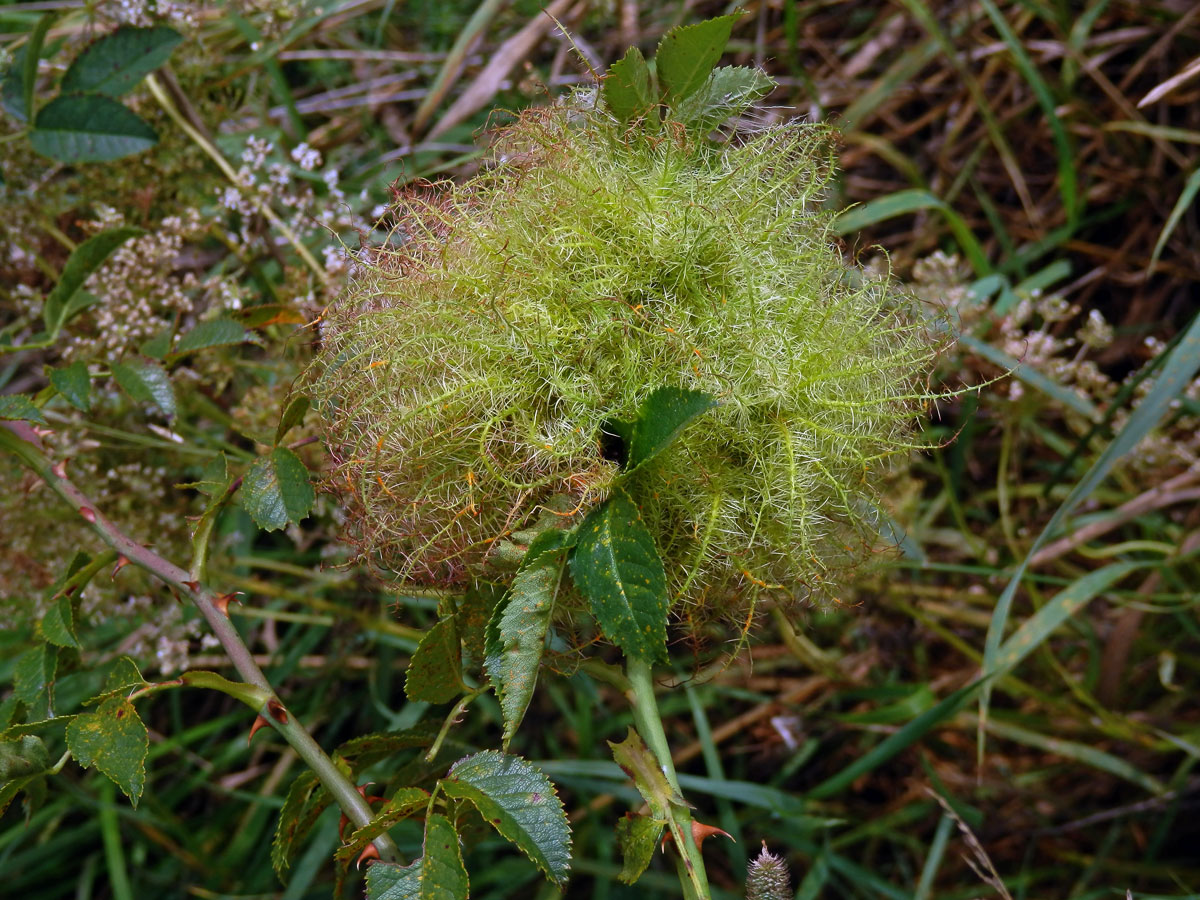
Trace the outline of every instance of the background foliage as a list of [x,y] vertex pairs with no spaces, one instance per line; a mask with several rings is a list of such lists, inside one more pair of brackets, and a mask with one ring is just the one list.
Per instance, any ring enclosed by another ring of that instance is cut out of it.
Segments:
[[[938,408],[925,437],[940,446],[891,487],[901,546],[833,605],[790,620],[764,612],[758,640],[731,662],[723,631],[702,642],[661,697],[687,797],[739,841],[705,845],[714,884],[734,897],[761,839],[791,862],[800,897],[1059,896],[1186,896],[1196,893],[1197,616],[1200,389],[1196,332],[1200,16],[1189,2],[777,2],[754,3],[735,25],[727,62],[762,65],[780,81],[766,119],[802,114],[840,127],[842,168],[835,199],[849,250],[884,262],[958,315],[963,337],[943,365],[947,385],[984,384],[1014,366],[1014,375]],[[517,110],[591,76],[535,2],[163,3],[56,4],[35,70],[25,64],[46,4],[3,8],[3,242],[0,266],[3,415],[31,415],[17,395],[36,399],[51,449],[108,515],[169,558],[187,561],[196,520],[234,477],[263,485],[214,517],[208,580],[246,594],[232,612],[273,682],[326,748],[365,733],[440,722],[446,710],[404,697],[404,669],[438,606],[434,597],[396,596],[345,563],[339,507],[323,492],[308,500],[268,494],[300,461],[318,476],[326,464],[310,417],[287,400],[311,353],[314,322],[349,272],[342,246],[372,245],[371,227],[397,180],[470,175],[482,153],[475,139],[494,109]],[[136,811],[103,776],[68,763],[43,802],[13,801],[0,822],[0,871],[14,896],[328,896],[336,878],[337,814],[321,810],[281,889],[271,864],[275,820],[302,766],[270,731],[246,745],[247,711],[222,693],[188,690],[141,700],[149,753]],[[223,664],[193,612],[132,566],[117,570],[82,521],[4,455],[0,510],[4,720],[50,700],[62,711],[98,690],[115,660],[129,655],[152,680]],[[630,721],[619,696],[584,672],[565,641],[559,644],[512,746],[558,783],[576,833],[569,896],[618,897],[679,890],[659,859],[636,889],[622,887],[612,825],[637,798],[608,756]],[[153,80],[113,87],[111,98],[151,129],[140,151],[106,163],[59,162],[20,132],[30,90],[41,114],[82,88],[108,96],[71,64],[119,23],[168,26],[182,36]],[[596,71],[636,44],[649,51],[671,24],[726,12],[722,5],[555,2],[549,5]],[[531,865],[482,831],[466,858],[476,897],[558,896]],[[485,696],[452,734],[446,762],[499,742],[503,712]],[[33,652],[67,597],[74,630],[60,631],[56,670]],[[86,588],[60,594],[78,549],[97,555]],[[986,719],[974,698],[956,692],[982,669],[994,673]],[[381,778],[423,766],[412,749],[373,759]],[[43,299],[73,271],[85,276],[52,318]],[[85,248],[103,234],[122,236],[92,268]],[[402,848],[416,855],[420,827],[401,824]]]

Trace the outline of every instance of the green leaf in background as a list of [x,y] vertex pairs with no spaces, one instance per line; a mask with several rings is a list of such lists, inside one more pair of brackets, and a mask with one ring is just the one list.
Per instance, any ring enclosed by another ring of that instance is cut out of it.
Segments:
[[152,360],[141,360],[135,359],[125,363],[113,363],[110,368],[114,380],[132,399],[140,403],[156,405],[167,418],[173,418],[176,413],[175,394],[166,370],[158,363]]
[[58,654],[57,648],[49,644],[41,643],[23,653],[17,658],[13,672],[13,686],[15,696],[28,707],[36,707],[42,698],[47,697],[55,676]]
[[122,689],[140,688],[148,684],[133,659],[127,656],[121,656],[113,664],[106,676],[104,688],[105,692],[110,692]]
[[426,820],[423,853],[411,866],[403,867],[394,864],[374,863],[367,872],[367,900],[465,900],[468,896],[468,877],[462,858],[458,835],[450,821],[444,816],[432,813]]
[[8,114],[21,123],[25,123],[28,119],[25,96],[25,79],[24,74],[25,62],[28,57],[28,43],[15,51],[0,83],[0,105]]
[[657,74],[663,91],[664,98],[672,107],[701,88],[720,59],[729,40],[734,22],[739,18],[740,13],[713,18],[693,25],[672,28],[662,38],[657,48],[655,58]]
[[51,337],[55,336],[71,317],[72,302],[90,275],[96,271],[118,247],[131,238],[146,234],[142,229],[133,227],[123,227],[107,230],[95,235],[77,246],[70,254],[57,283],[48,296],[43,307],[43,317],[45,328]]
[[0,741],[0,782],[21,778],[42,773],[50,767],[49,755],[41,739],[34,735],[25,735],[13,741]]
[[353,771],[359,771],[368,767],[403,750],[429,747],[436,738],[439,726],[429,723],[422,723],[411,728],[393,732],[383,732],[364,735],[352,739],[339,746],[334,752],[334,758]]
[[44,639],[55,646],[66,648],[76,648],[80,647],[74,628],[74,615],[71,597],[61,596],[51,603],[40,622],[39,630]]
[[566,880],[570,863],[570,829],[561,802],[548,778],[524,759],[495,751],[484,751],[460,760],[452,767],[448,777],[440,783],[447,796],[471,801],[482,816],[497,829],[499,833],[519,848],[555,883],[562,884]]
[[434,703],[443,703],[451,701],[465,689],[461,675],[461,648],[456,621],[453,616],[447,615],[439,620],[423,637],[412,657],[406,673],[405,694],[410,700]]
[[745,112],[752,104],[769,94],[775,87],[775,81],[758,68],[725,66],[715,69],[701,89],[678,103],[672,112],[672,118],[684,124],[706,132],[715,128],[731,117]]
[[63,77],[60,88],[63,93],[87,92],[101,94],[116,98],[128,93],[147,75],[165,63],[175,47],[183,40],[182,35],[167,26],[139,27],[122,25],[115,31],[96,40],[75,57]]
[[89,372],[86,363],[80,360],[64,367],[53,369],[48,368],[47,373],[49,380],[56,391],[74,407],[80,411],[87,412],[90,408],[90,390],[91,384]]
[[148,732],[132,703],[120,697],[113,697],[103,702],[95,712],[82,715],[69,723],[66,734],[67,744],[77,762],[86,768],[93,765],[112,780],[129,798],[135,808],[144,788],[145,776],[144,765],[148,750]]
[[174,324],[169,324],[156,334],[141,343],[138,349],[141,354],[160,361],[165,360],[169,352],[174,334]]
[[29,136],[33,149],[40,154],[64,163],[106,162],[141,152],[155,145],[159,139],[154,129],[136,114],[115,100],[98,94],[59,96],[46,105],[38,114]]
[[5,74],[0,92],[4,108],[8,113],[21,122],[27,122],[36,108],[34,95],[38,65],[42,52],[45,36],[54,17],[48,12],[38,20],[30,34],[29,40],[13,54],[10,66]]
[[610,499],[591,512],[579,526],[577,544],[570,560],[571,573],[576,586],[587,599],[593,615],[607,638],[617,644],[628,657],[653,662],[665,658],[666,628],[668,602],[665,571],[652,537],[643,524],[636,507],[624,492],[618,490]]
[[506,747],[520,725],[535,688],[555,600],[566,560],[566,548],[545,549],[548,544],[561,543],[563,531],[542,532],[531,544],[526,555],[531,562],[523,565],[514,578],[509,592],[497,607],[488,628],[486,669],[495,686],[505,722],[503,740]]
[[310,407],[310,399],[304,395],[298,395],[289,401],[279,422],[275,435],[275,444],[279,444],[292,428],[302,423],[305,415]]
[[33,402],[32,398],[26,395],[18,394],[0,395],[0,419],[33,421],[40,424],[47,424],[41,411]]
[[619,820],[614,833],[623,858],[623,866],[617,878],[623,883],[632,884],[637,881],[648,866],[658,845],[666,820],[630,813]]
[[489,625],[494,614],[506,593],[501,586],[487,582],[477,582],[468,588],[458,603],[456,616],[463,652],[463,665],[469,668],[483,666],[487,654],[486,643]]
[[294,452],[278,446],[269,454],[259,458],[244,477],[241,494],[243,506],[260,528],[270,531],[285,527],[289,522],[297,523],[305,517],[311,509],[315,498],[307,468]]
[[332,798],[312,771],[304,771],[292,781],[278,821],[271,851],[272,865],[281,881],[286,881],[285,876],[300,846],[321,814],[332,802]]
[[701,414],[718,406],[716,398],[704,392],[667,386],[656,389],[644,400],[628,440],[628,460],[626,464],[627,472],[633,472],[653,459],[675,440],[685,427]]
[[249,339],[249,334],[243,326],[231,319],[222,317],[200,323],[180,338],[173,351],[174,355],[181,355],[210,347],[230,345],[241,343]]
[[654,107],[656,100],[653,93],[650,74],[645,58],[637,47],[630,47],[624,57],[611,65],[601,82],[601,95],[608,108],[620,122],[627,124],[647,114]]
[[373,817],[370,823],[354,831],[338,849],[335,855],[336,860],[346,865],[357,858],[368,844],[402,820],[425,810],[428,806],[430,795],[425,790],[415,787],[401,787]]

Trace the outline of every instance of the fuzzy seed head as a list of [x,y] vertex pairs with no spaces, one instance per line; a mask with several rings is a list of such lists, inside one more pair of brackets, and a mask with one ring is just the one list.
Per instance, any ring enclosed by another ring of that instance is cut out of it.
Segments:
[[335,462],[331,484],[351,499],[363,552],[411,583],[451,585],[486,574],[503,541],[554,510],[564,523],[606,497],[619,470],[601,446],[601,426],[607,419],[634,419],[642,400],[661,384],[699,389],[720,401],[628,485],[665,562],[674,601],[725,611],[769,585],[799,599],[821,593],[839,567],[859,559],[874,540],[875,481],[887,457],[908,451],[916,418],[931,397],[924,385],[938,350],[923,315],[885,278],[866,276],[841,258],[822,201],[832,173],[832,138],[824,127],[794,124],[735,135],[721,145],[682,132],[628,132],[602,111],[578,105],[527,112],[502,133],[485,171],[462,185],[417,186],[399,196],[390,245],[361,256],[351,287],[327,312],[313,388]]
[[761,854],[751,862],[748,868],[746,891],[746,900],[789,900],[792,896],[790,885],[790,874],[786,863],[779,857],[768,852],[764,843]]

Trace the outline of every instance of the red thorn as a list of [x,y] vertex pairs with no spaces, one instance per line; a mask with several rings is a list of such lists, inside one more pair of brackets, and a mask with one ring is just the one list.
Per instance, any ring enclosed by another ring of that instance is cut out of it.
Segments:
[[285,709],[281,702],[272,697],[267,702],[268,713],[280,724],[286,725],[288,721],[288,717]]
[[199,591],[200,587],[200,583],[197,581],[185,581],[181,583],[192,591],[195,592]]
[[347,817],[344,813],[340,815],[338,830],[339,840],[344,842],[344,833],[346,826],[350,823]]
[[241,602],[236,598],[243,593],[237,591],[215,596],[213,602],[215,607],[228,618],[228,607],[231,602]]
[[112,572],[112,578],[115,578],[121,569],[130,564],[130,560],[124,555],[120,555]]
[[268,725],[267,719],[263,715],[258,715],[255,719],[250,731],[247,741],[248,745],[250,743],[257,732]]
[[66,470],[66,460],[62,460],[51,466],[52,473],[57,477],[61,479],[67,479]]
[[91,507],[79,507],[79,513],[89,524],[95,524],[96,520],[96,513]]
[[[719,828],[707,825],[693,819],[691,826],[692,836],[697,848],[701,850],[703,842],[707,837],[719,834],[732,840],[736,840],[730,834]],[[665,848],[666,843],[673,840],[672,832],[668,829],[665,833],[662,840],[662,847]]]
[[35,425],[31,429],[38,438],[43,439],[53,434],[55,432],[51,429]]
[[373,843],[366,846],[356,861],[356,869],[359,869],[364,861],[380,858],[378,850]]

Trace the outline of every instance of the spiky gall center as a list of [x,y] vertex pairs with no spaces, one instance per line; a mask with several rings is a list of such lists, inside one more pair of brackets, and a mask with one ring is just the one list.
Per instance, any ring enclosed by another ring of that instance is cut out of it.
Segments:
[[805,598],[874,542],[875,481],[886,458],[908,449],[916,417],[930,398],[924,384],[938,351],[921,314],[885,277],[868,277],[842,259],[822,200],[833,170],[830,133],[823,127],[795,123],[731,136],[720,144],[682,130],[628,130],[598,108],[578,104],[527,112],[501,134],[485,172],[461,184],[413,187],[398,199],[391,245],[362,258],[350,290],[327,312],[314,389],[335,461],[332,483],[352,498],[362,549],[412,583],[451,585],[486,574],[500,544],[553,509],[564,523],[607,495],[619,468],[602,437],[606,420],[633,418],[645,396],[661,384],[697,389],[718,397],[720,404],[627,485],[663,557],[675,600],[723,610],[768,585]]
[[789,900],[792,896],[790,885],[790,874],[787,865],[781,858],[769,853],[764,845],[759,856],[749,863],[745,895],[748,900]]

